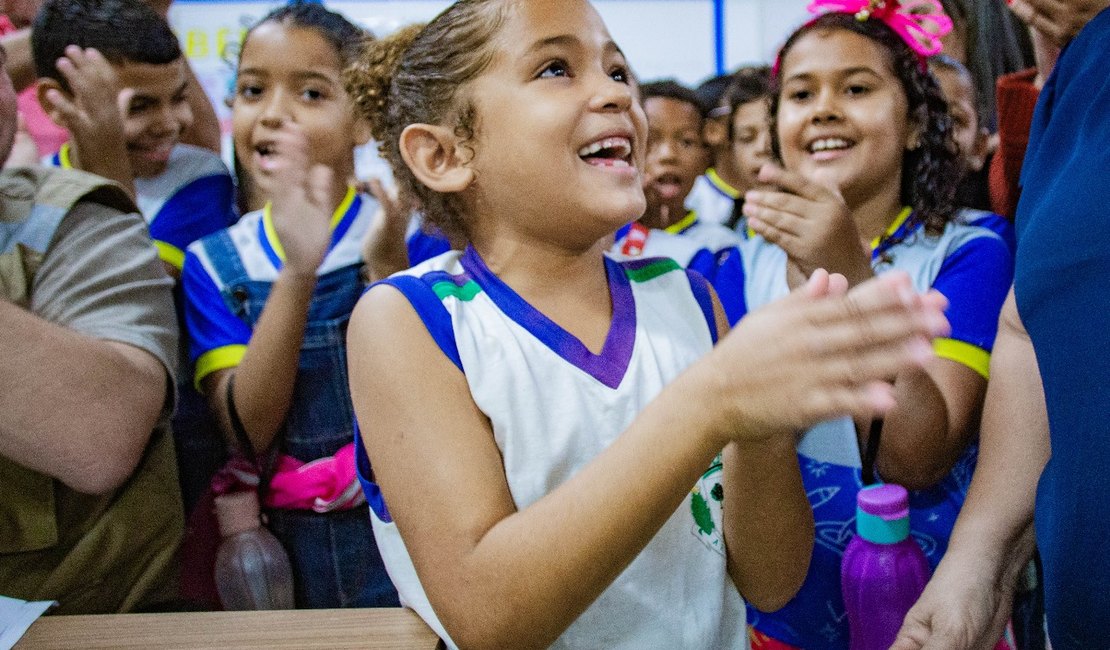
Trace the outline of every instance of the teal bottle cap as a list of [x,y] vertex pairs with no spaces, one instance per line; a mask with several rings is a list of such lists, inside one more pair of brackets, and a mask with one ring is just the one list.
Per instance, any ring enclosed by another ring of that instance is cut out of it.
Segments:
[[909,537],[909,521],[908,494],[905,488],[896,484],[879,484],[863,488],[857,495],[857,533],[865,540],[880,544],[895,544]]

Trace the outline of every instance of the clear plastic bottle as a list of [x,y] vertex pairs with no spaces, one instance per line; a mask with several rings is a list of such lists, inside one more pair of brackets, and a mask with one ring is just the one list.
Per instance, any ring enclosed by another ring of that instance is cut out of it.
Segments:
[[220,600],[225,610],[269,610],[294,608],[292,571],[288,557],[280,543],[260,522],[258,497],[255,491],[243,491],[215,497],[216,514],[223,539],[218,550],[215,568],[215,580]]
[[921,595],[930,576],[930,569],[921,547],[910,537],[908,495],[904,487],[893,483],[865,487],[857,496],[857,534],[850,542],[843,556],[841,568],[842,591],[849,621],[851,650],[887,650],[894,641],[908,611]]

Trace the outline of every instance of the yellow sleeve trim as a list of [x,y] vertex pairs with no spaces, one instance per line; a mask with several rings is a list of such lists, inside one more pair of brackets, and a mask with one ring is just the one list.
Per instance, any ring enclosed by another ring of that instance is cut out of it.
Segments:
[[154,243],[158,251],[158,254],[161,260],[179,270],[183,268],[185,257],[185,252],[178,248],[172,245],[162,241],[154,240]]
[[247,349],[247,345],[229,345],[210,350],[201,355],[196,364],[196,370],[194,384],[197,390],[201,391],[201,382],[208,375],[220,370],[237,367],[241,361]]
[[946,338],[938,338],[933,341],[934,352],[938,357],[950,360],[966,366],[978,373],[985,379],[989,379],[990,353],[982,348],[962,341]]

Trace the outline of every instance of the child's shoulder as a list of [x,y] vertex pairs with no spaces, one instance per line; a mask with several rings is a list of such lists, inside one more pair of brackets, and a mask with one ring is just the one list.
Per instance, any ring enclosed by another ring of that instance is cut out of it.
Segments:
[[681,264],[673,258],[665,256],[648,256],[631,258],[609,252],[605,255],[608,261],[618,267],[621,273],[631,282],[641,284],[656,280],[673,273],[684,275],[685,270]]
[[958,209],[954,222],[962,228],[983,228],[1000,237],[1013,250],[1016,246],[1015,240],[1016,236],[1013,224],[1010,220],[1003,216],[992,212],[968,208]]
[[137,200],[145,215],[160,208],[172,199],[188,198],[196,200],[209,195],[212,201],[230,201],[233,185],[229,171],[219,156],[208,150],[185,144],[178,144],[172,150],[165,170],[157,176],[144,178],[135,177],[135,187]]
[[224,242],[228,242],[242,255],[244,251],[257,249],[261,251],[262,228],[261,224],[263,213],[261,209],[243,215],[237,222],[228,227],[200,238],[188,245],[187,252],[194,256],[202,255],[202,251],[211,251],[218,246],[225,246]]
[[188,144],[178,143],[171,152],[167,170],[174,170],[182,174],[188,173],[196,177],[211,175],[231,175],[227,167],[219,155],[207,149]]
[[461,260],[464,251],[454,250],[449,250],[425,260],[409,268],[393,274],[382,282],[387,284],[396,285],[414,280],[418,281],[430,287],[434,287],[439,282],[450,281],[460,285],[473,279],[464,267]]

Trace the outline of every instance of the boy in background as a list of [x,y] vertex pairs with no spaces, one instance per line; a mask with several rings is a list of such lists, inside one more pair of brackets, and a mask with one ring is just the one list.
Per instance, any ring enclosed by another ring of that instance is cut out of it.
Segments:
[[[178,279],[187,246],[196,240],[232,225],[236,220],[233,179],[218,156],[209,150],[181,143],[182,136],[194,119],[188,100],[189,72],[177,39],[166,20],[142,0],[46,0],[32,26],[31,45],[38,78],[38,98],[49,117],[71,132],[71,138],[58,152],[44,161],[46,165],[84,170],[114,180],[133,193],[168,275]],[[186,511],[190,509],[224,459],[225,451],[205,404],[187,379],[193,376],[183,349],[178,376],[179,407],[173,423]],[[183,320],[180,288],[175,289],[179,323]]]
[[742,241],[736,234],[718,223],[704,222],[696,211],[687,209],[688,199],[696,181],[706,169],[708,154],[702,136],[705,118],[704,109],[695,92],[671,79],[644,84],[641,88],[642,101],[648,122],[648,150],[644,178],[644,189],[647,205],[644,215],[636,222],[618,231],[614,249],[625,257],[669,257],[684,267],[698,271],[715,286],[732,324],[744,314],[740,256],[738,248]]
[[177,278],[187,245],[196,239],[234,224],[232,179],[216,153],[179,142],[194,120],[186,92],[190,81],[179,43],[165,20],[141,0],[47,0],[32,27],[32,51],[38,77],[38,97],[44,109],[55,122],[71,130],[72,137],[46,163],[96,173],[132,189],[169,273]]
[[737,70],[716,107],[710,111],[704,130],[704,138],[711,152],[711,165],[704,175],[698,178],[687,201],[687,206],[696,211],[702,221],[723,224],[746,238],[747,230],[741,210],[743,195],[757,184],[758,171],[763,164],[771,161],[771,153],[768,108],[770,74],[767,66],[752,66]]

